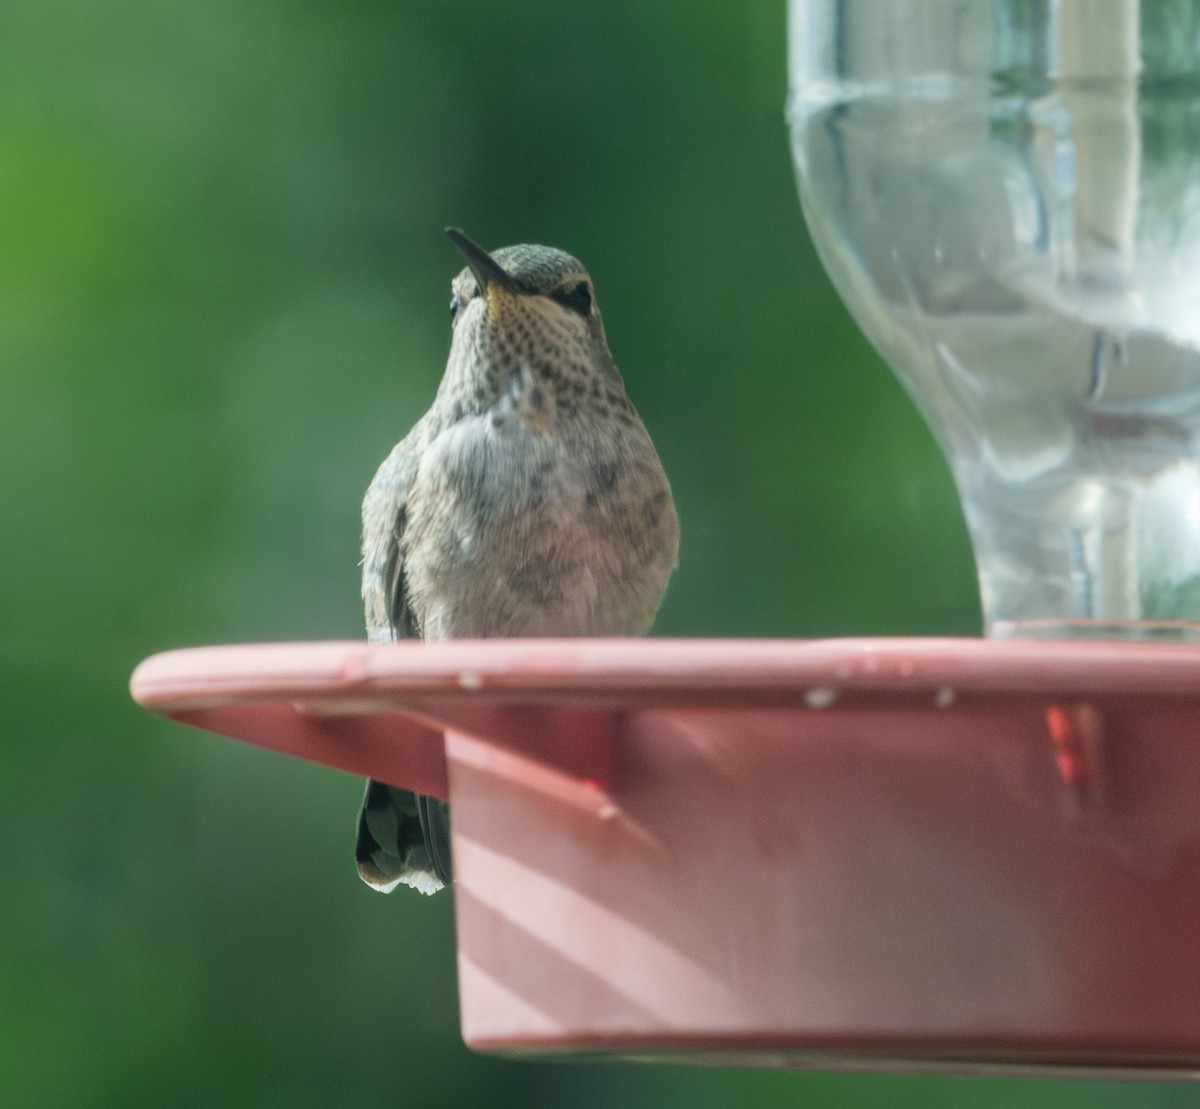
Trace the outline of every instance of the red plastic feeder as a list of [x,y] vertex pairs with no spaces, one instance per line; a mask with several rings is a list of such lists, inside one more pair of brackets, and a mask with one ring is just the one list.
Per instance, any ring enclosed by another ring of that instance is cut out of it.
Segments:
[[137,669],[131,687],[140,704],[188,724],[452,800],[463,1037],[474,1049],[508,1052],[602,1052],[661,1057],[696,1051],[725,1063],[850,1068],[1081,1068],[1182,1076],[1200,1065],[1200,648],[1178,646],[952,640],[716,641],[512,640],[374,646],[344,643],[204,648],[154,656]]

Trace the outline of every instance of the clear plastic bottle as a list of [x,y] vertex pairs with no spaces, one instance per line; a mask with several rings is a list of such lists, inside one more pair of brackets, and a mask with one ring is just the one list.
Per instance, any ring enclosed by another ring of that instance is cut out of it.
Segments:
[[805,216],[825,267],[858,322],[913,395],[947,455],[961,495],[978,565],[989,635],[1200,639],[1200,3],[1155,0],[791,0],[789,121]]

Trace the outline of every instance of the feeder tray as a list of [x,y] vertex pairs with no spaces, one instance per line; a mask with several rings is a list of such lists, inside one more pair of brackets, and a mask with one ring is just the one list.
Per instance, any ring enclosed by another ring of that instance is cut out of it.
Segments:
[[387,644],[327,643],[199,648],[151,657],[132,676],[133,695],[143,706],[188,724],[452,801],[461,1021],[466,1043],[479,1051],[541,1054],[590,1052],[759,1066],[1109,1072],[1182,1077],[1200,1065],[1200,650],[1182,646],[961,640],[699,641],[570,640]]

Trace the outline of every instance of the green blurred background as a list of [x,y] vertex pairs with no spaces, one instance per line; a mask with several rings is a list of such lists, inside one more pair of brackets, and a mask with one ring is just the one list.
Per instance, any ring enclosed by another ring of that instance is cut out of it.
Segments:
[[784,125],[784,2],[599,3],[222,0],[167,5],[143,0],[4,0],[0,10],[0,710],[0,874],[0,1104],[17,1106],[682,1105],[1193,1105],[1187,1088],[920,1077],[891,1078],[508,1062],[470,1055],[457,1035],[451,899],[372,895],[354,876],[351,837],[361,786],[356,779],[158,722],[129,702],[127,676],[145,654],[188,644],[359,636],[358,501],[377,463],[431,400],[448,347],[448,280],[462,264],[440,228],[456,222],[489,247],[526,239],[560,245],[586,260],[596,280],[614,352],[674,482],[683,528],[683,556],[656,631],[686,637],[976,633],[979,619],[969,546],[947,472],[911,404],[850,323],[815,260],[799,214]]

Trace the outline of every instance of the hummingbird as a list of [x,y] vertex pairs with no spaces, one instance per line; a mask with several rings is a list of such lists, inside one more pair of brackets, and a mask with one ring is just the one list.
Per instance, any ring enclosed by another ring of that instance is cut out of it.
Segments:
[[[648,632],[677,562],[679,527],[668,479],[610,352],[592,280],[580,261],[558,248],[518,244],[488,253],[457,228],[445,229],[467,264],[451,284],[452,337],[446,369],[431,407],[381,464],[363,499],[363,596],[369,640],[639,635]],[[445,802],[368,780],[359,818],[356,856],[359,874],[368,885],[387,893],[402,883],[429,895],[451,883],[450,814]]]

